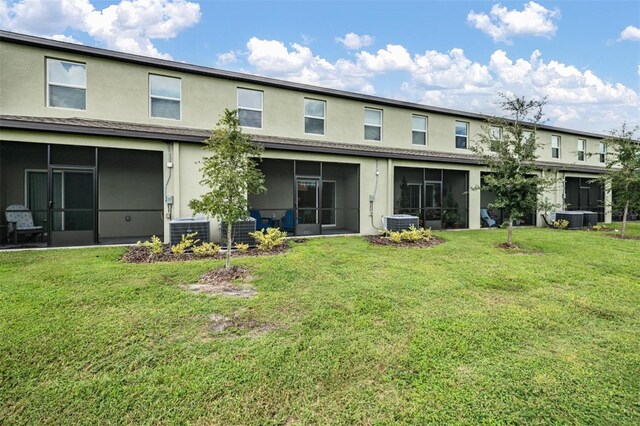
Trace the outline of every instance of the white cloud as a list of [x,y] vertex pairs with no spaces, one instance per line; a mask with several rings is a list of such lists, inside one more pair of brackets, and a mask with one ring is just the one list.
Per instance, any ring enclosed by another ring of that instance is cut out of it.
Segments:
[[[354,55],[330,61],[314,53],[309,47],[294,43],[287,45],[277,40],[265,40],[254,37],[247,42],[247,52],[235,52],[237,60],[246,58],[247,72],[308,84],[369,94],[379,93],[384,96],[432,105],[477,112],[499,113],[495,100],[497,91],[533,98],[548,97],[547,115],[554,124],[599,132],[605,131],[625,120],[631,123],[638,122],[637,110],[640,106],[640,96],[632,89],[621,84],[605,81],[590,70],[583,70],[556,60],[545,61],[538,49],[527,58],[510,58],[504,50],[497,50],[484,62],[470,60],[462,49],[455,48],[447,52],[429,50],[422,53],[411,53],[404,46],[391,44],[374,52],[360,51]],[[394,87],[376,87],[384,78],[393,76],[392,81],[402,81]]]
[[222,66],[238,62],[238,60],[237,53],[234,51],[230,51],[217,55],[217,64],[218,66]]
[[374,37],[367,35],[359,35],[352,32],[347,34],[342,38],[338,37],[337,36],[335,40],[340,43],[346,48],[352,50],[356,50],[372,45],[374,41]]
[[640,28],[630,25],[629,25],[621,32],[619,40],[624,40],[639,41],[640,39]]
[[514,36],[521,36],[526,35],[550,37],[554,35],[557,29],[555,21],[559,18],[560,14],[559,10],[553,10],[547,9],[537,3],[530,1],[524,5],[523,11],[513,10],[509,10],[499,4],[494,4],[488,16],[486,13],[477,13],[472,10],[467,17],[467,21],[475,27],[488,35],[495,41],[503,42],[510,44],[510,38]]
[[20,0],[10,3],[0,0],[0,25],[7,30],[47,37],[60,40],[73,41],[72,37],[64,34],[67,30],[84,32],[108,48],[131,53],[170,59],[170,55],[159,52],[153,44],[152,40],[173,38],[181,31],[197,23],[200,18],[200,5],[186,0],[122,0],[101,10],[96,9],[90,0],[62,0],[58,1],[36,0]]

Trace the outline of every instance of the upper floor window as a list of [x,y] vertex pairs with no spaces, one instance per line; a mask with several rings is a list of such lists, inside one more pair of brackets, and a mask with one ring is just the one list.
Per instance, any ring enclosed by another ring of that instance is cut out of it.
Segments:
[[156,118],[161,118],[181,120],[181,80],[177,78],[149,74],[149,81],[150,107],[150,116]]
[[502,128],[497,126],[491,126],[490,130],[491,146],[491,150],[493,151],[497,151],[499,146],[499,143],[502,139]]
[[578,161],[584,161],[585,159],[586,144],[586,140],[582,139],[578,139],[577,147],[578,151]]
[[238,88],[237,92],[238,112],[238,116],[241,126],[245,127],[262,128],[263,98],[263,92],[261,91],[248,89]]
[[560,136],[555,135],[551,135],[551,140],[552,158],[557,159],[561,158],[560,157],[560,144],[561,140]]
[[381,141],[382,131],[382,110],[375,109],[365,108],[364,135],[365,140]]
[[47,105],[51,107],[86,110],[86,66],[85,64],[54,59],[47,59]]
[[426,145],[427,141],[427,117],[418,115],[412,115],[412,144],[417,145]]
[[601,163],[605,163],[606,161],[606,144],[602,142],[600,142],[599,145],[599,162]]
[[455,123],[455,142],[456,148],[466,149],[468,144],[468,137],[469,123],[465,122],[457,121]]
[[326,102],[321,100],[310,99],[304,98],[304,119],[305,133],[310,134],[325,135],[325,120]]

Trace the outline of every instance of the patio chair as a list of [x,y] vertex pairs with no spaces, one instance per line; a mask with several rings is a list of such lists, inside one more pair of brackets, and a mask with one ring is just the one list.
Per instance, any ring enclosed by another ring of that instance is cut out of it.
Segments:
[[289,232],[294,232],[294,210],[292,209],[288,209],[285,213],[281,219],[280,224],[280,226],[281,230]]
[[496,226],[496,220],[492,218],[488,211],[488,209],[481,209],[480,211],[481,219],[485,222],[488,227],[492,227]]
[[256,209],[251,209],[249,213],[250,213],[250,216],[256,220],[256,230],[263,230],[273,226],[273,222],[271,218],[263,218],[261,215],[260,211]]
[[19,234],[30,236],[38,236],[42,239],[44,232],[43,226],[34,226],[33,217],[31,211],[22,205],[13,204],[7,207],[5,211],[5,217],[8,225],[7,238],[8,240],[11,235],[13,235],[14,244],[17,244]]

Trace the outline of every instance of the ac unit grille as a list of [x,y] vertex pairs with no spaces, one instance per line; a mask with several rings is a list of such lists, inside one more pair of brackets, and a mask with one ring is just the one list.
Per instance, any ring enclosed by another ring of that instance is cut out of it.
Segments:
[[[251,246],[255,246],[255,239],[248,234],[256,231],[256,220],[251,217],[235,223],[232,228],[232,240],[234,244],[239,243],[248,244]],[[226,247],[227,239],[227,224],[223,222],[221,225],[221,243],[223,247]]]
[[194,220],[190,218],[186,218],[184,219],[178,219],[170,221],[170,241],[172,245],[180,242],[183,234],[184,235],[195,232],[198,232],[194,238],[200,240],[200,242],[210,242],[210,225],[208,220]]
[[395,232],[405,230],[411,227],[412,225],[417,228],[420,226],[420,221],[417,216],[405,215],[393,215],[389,216],[384,216],[384,228],[390,231],[394,231]]

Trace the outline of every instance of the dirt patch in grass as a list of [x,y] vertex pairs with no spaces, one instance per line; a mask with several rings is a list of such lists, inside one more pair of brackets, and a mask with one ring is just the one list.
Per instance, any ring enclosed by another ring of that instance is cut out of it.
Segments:
[[[161,254],[151,254],[146,248],[139,246],[131,246],[122,257],[122,261],[129,263],[144,263],[167,262],[183,261],[207,259],[217,260],[226,258],[226,252],[220,252],[212,256],[196,256],[192,253],[175,254],[170,251],[169,245],[165,245]],[[232,250],[231,257],[238,258],[250,256],[262,256],[279,254],[285,252],[289,249],[289,245],[286,243],[276,247],[270,251],[262,251],[255,248],[251,248],[243,252],[239,250]]]
[[225,332],[231,332],[232,334],[245,335],[251,337],[258,337],[276,327],[272,324],[268,323],[263,323],[250,319],[244,319],[235,314],[230,317],[226,317],[218,314],[212,314],[209,318],[208,331],[213,334],[221,334]]
[[511,243],[513,244],[505,243],[500,243],[495,245],[495,247],[513,255],[543,255],[543,252],[534,250],[528,249],[517,244]]
[[640,240],[640,236],[636,235],[627,235],[623,236],[618,234],[614,235],[612,235],[613,238],[627,240]]
[[367,238],[371,244],[382,245],[400,248],[421,248],[432,247],[444,243],[444,240],[437,237],[431,237],[429,240],[425,239],[415,242],[403,241],[399,243],[395,243],[385,237],[381,236],[369,236],[365,238]]
[[219,268],[211,270],[202,275],[197,284],[185,285],[179,287],[197,294],[220,295],[240,297],[250,297],[256,294],[256,290],[246,285],[240,286],[233,283],[240,281],[245,283],[251,279],[246,268],[235,266],[229,268]]
[[517,244],[509,243],[498,243],[500,244],[496,244],[496,248],[502,249],[505,250],[522,250],[522,247]]

